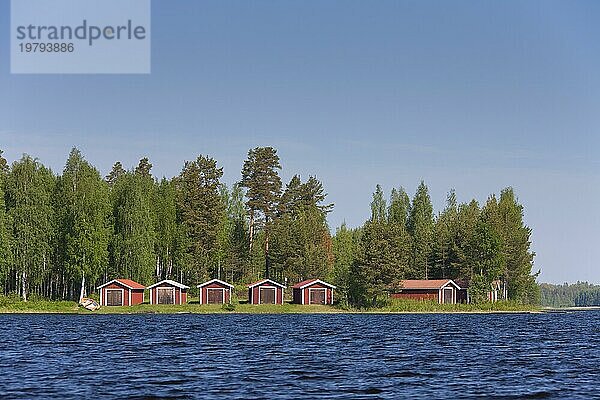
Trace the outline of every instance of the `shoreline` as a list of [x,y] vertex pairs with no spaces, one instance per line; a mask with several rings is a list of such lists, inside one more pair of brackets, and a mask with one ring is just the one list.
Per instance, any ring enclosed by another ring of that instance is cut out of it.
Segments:
[[310,306],[286,303],[282,305],[263,305],[237,304],[234,309],[227,309],[219,305],[212,305],[188,304],[175,306],[171,305],[154,305],[144,304],[128,307],[103,307],[96,311],[90,311],[78,306],[75,302],[46,302],[42,306],[34,303],[20,303],[9,306],[0,306],[0,315],[19,314],[53,314],[76,315],[144,315],[163,314],[167,315],[188,314],[199,314],[203,315],[216,314],[253,314],[260,315],[293,314],[297,315],[302,314],[317,315],[322,314],[357,314],[374,315],[411,314],[536,314],[559,311],[547,310],[540,307],[529,307],[506,309],[476,308],[472,306],[460,305],[454,308],[433,305],[429,308],[419,307],[408,307],[401,309],[387,308],[358,310],[360,309],[345,309],[332,306],[314,305]]

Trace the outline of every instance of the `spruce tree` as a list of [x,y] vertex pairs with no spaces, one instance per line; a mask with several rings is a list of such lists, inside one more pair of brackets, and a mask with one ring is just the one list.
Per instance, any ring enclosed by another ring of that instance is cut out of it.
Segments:
[[434,221],[433,214],[433,209],[427,187],[422,180],[413,199],[408,221],[408,230],[412,237],[412,247],[411,274],[412,278],[419,279],[429,279],[429,274],[430,262],[432,243]]
[[387,219],[387,209],[386,202],[383,191],[380,185],[377,183],[375,192],[373,194],[373,199],[371,203],[371,222],[385,222]]

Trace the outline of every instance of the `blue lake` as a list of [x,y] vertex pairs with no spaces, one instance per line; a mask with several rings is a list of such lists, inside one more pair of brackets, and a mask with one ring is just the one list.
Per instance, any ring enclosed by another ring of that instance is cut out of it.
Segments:
[[291,315],[0,315],[0,397],[7,398],[269,398],[453,398],[457,397],[544,398],[587,398],[600,396],[600,310],[563,313],[507,314]]

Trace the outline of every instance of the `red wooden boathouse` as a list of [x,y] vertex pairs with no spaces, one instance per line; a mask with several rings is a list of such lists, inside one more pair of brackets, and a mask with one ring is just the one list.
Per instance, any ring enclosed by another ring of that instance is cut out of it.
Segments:
[[234,286],[226,282],[222,281],[218,279],[214,279],[203,283],[197,286],[200,290],[199,297],[199,304],[222,304],[231,303],[232,291]]
[[283,304],[283,299],[285,286],[270,279],[264,279],[248,285],[249,292],[248,295],[248,302],[251,304]]
[[292,286],[293,290],[293,302],[296,304],[308,305],[310,304],[333,305],[333,291],[337,288],[333,285],[318,279],[310,279],[298,283]]
[[420,300],[434,300],[441,304],[453,304],[457,303],[457,296],[461,288],[452,279],[440,279],[438,280],[405,280],[401,281],[401,288],[396,292],[391,294],[392,298]]
[[150,304],[170,304],[179,305],[187,303],[187,291],[189,287],[178,282],[167,279],[154,284],[148,287],[150,294]]
[[144,293],[145,287],[137,282],[127,279],[114,279],[96,288],[100,290],[100,306],[127,306],[141,304],[144,300]]

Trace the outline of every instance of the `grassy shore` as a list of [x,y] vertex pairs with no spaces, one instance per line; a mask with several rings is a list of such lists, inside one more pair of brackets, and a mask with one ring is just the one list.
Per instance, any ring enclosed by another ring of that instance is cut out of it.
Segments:
[[190,304],[180,305],[151,305],[146,303],[129,307],[103,307],[93,313],[78,306],[76,302],[66,301],[51,301],[40,299],[35,299],[25,302],[13,297],[0,297],[0,313],[54,313],[77,314],[145,314],[159,313],[164,314],[189,313],[202,314],[231,313],[254,314],[334,313],[490,313],[513,312],[537,312],[543,310],[539,307],[508,302],[487,303],[475,305],[471,304],[459,304],[447,305],[421,301],[395,300],[386,306],[377,308],[360,309],[334,306],[302,305],[287,303],[280,305],[253,305],[245,303],[224,306],[218,305],[199,305],[196,299],[190,299]]

